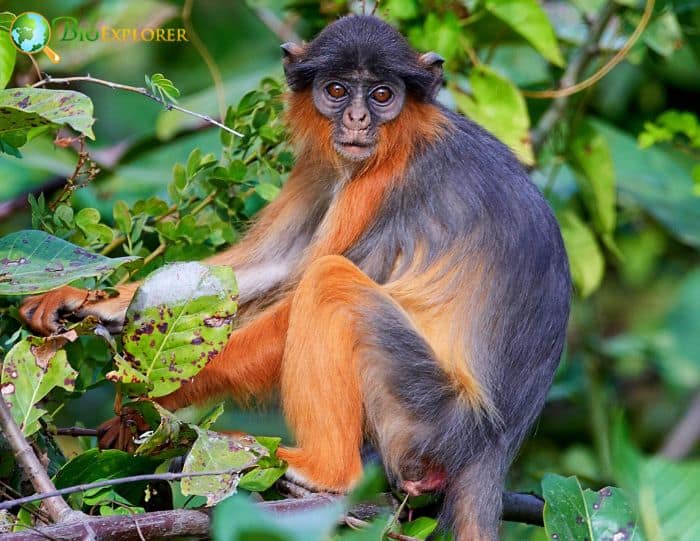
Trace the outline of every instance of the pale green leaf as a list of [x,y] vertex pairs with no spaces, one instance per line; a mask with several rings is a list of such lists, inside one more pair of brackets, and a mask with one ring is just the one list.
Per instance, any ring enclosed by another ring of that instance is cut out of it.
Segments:
[[205,430],[195,426],[198,437],[186,459],[183,469],[184,473],[215,471],[230,471],[231,473],[220,475],[192,477],[184,478],[181,483],[181,490],[184,495],[198,495],[207,497],[207,505],[212,506],[235,492],[242,472],[254,466],[261,458],[269,455],[267,449],[261,445],[251,436],[233,436]]
[[5,88],[11,77],[14,69],[16,58],[16,50],[12,43],[8,33],[0,30],[0,90]]
[[491,132],[513,150],[520,160],[524,163],[530,165],[534,163],[534,157],[529,132],[530,120],[525,100],[517,88],[508,80],[485,66],[478,66],[473,69],[470,75],[469,80],[471,87],[471,97],[459,91],[453,93],[459,110]]
[[72,392],[78,374],[67,362],[66,353],[61,349],[67,342],[77,339],[77,333],[69,332],[62,335],[46,338],[42,338],[30,336],[16,344],[8,353],[3,362],[0,380],[0,390],[3,398],[10,407],[13,417],[26,437],[40,429],[39,419],[47,412],[42,408],[37,406],[38,402],[44,398],[54,387],[61,387]]
[[549,61],[560,67],[564,65],[564,61],[556,39],[554,30],[545,12],[536,0],[487,0],[486,9],[507,24],[516,32],[522,36]]
[[6,140],[15,146],[21,146],[36,133],[38,129],[48,126],[60,127],[66,125],[94,140],[92,128],[94,122],[92,101],[85,95],[74,91],[39,89],[41,88],[13,88],[0,91],[0,137]]
[[558,216],[566,249],[569,259],[572,278],[575,286],[580,296],[585,298],[598,288],[604,275],[605,261],[594,235],[585,223],[572,211],[567,211]]
[[600,236],[610,236],[614,232],[616,221],[616,198],[615,173],[611,153],[606,139],[589,123],[584,123],[578,130],[571,144],[572,162],[578,174],[577,178],[584,203],[593,219],[593,223]]
[[[208,266],[194,262],[173,264],[158,269],[149,276],[137,291],[127,311],[123,333],[124,359],[147,386],[151,397],[163,396],[173,391],[200,371],[224,346],[232,330],[233,320],[237,307],[237,287],[232,268],[228,266]],[[111,378],[129,382],[134,373],[129,374],[123,364]]]

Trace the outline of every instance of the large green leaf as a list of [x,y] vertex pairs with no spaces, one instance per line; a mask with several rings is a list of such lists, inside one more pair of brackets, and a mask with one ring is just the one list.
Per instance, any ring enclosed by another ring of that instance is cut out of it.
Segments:
[[124,351],[123,358],[117,357],[117,370],[107,375],[111,380],[132,383],[145,384],[150,397],[164,396],[175,390],[183,383],[198,373],[224,346],[232,330],[233,320],[237,307],[237,287],[232,268],[228,266],[208,266],[194,262],[168,265],[153,272],[137,291],[127,311],[123,334]]
[[700,461],[696,460],[679,463],[675,463],[659,457],[645,457],[631,445],[625,427],[620,421],[614,424],[612,442],[613,470],[618,481],[630,494],[634,494],[642,525],[647,538],[653,540],[696,541],[700,534],[700,490]]
[[[314,509],[278,514],[268,512],[244,497],[234,496],[220,503],[214,510],[211,529],[211,534],[214,541],[324,541],[329,539],[344,512],[344,505],[340,502],[329,503]],[[385,523],[381,520],[379,524],[375,524],[366,531],[367,536],[362,539],[381,539]]]
[[627,495],[622,489],[614,487],[606,487],[596,492],[588,489],[584,490],[575,477],[566,478],[548,473],[542,481],[542,486],[545,503],[543,518],[548,539],[557,539],[571,541],[602,541],[612,539],[624,539],[628,541],[643,541],[643,537]]
[[74,331],[62,335],[46,338],[28,337],[17,344],[9,351],[2,364],[2,373],[0,377],[0,389],[4,400],[10,406],[13,417],[26,437],[40,429],[39,419],[47,412],[36,404],[42,399],[55,387],[61,387],[69,391],[73,390],[75,381],[78,375],[67,362],[66,354],[62,347],[70,340],[74,340],[78,337]]
[[564,66],[564,60],[559,49],[554,30],[545,12],[536,0],[488,0],[485,8],[507,24],[516,32],[521,35],[548,60],[558,66]]
[[0,138],[17,148],[49,126],[59,127],[66,125],[94,140],[92,128],[94,122],[92,101],[85,95],[75,91],[53,90],[34,88],[13,88],[0,91]]
[[591,122],[597,131],[607,140],[612,154],[620,202],[633,202],[645,210],[666,226],[679,240],[700,249],[700,199],[693,192],[694,187],[691,172],[695,162],[688,157],[660,148],[654,147],[641,151],[634,137],[604,122],[598,120]]
[[64,285],[81,278],[100,276],[127,262],[136,261],[136,257],[109,258],[89,252],[78,246],[39,230],[23,230],[0,238],[0,295],[19,295],[39,293]]
[[192,427],[197,431],[198,437],[187,457],[183,469],[184,473],[215,471],[230,471],[230,474],[211,476],[187,477],[182,480],[181,487],[183,495],[198,495],[207,497],[207,505],[213,505],[226,498],[235,492],[242,472],[256,465],[261,458],[269,456],[268,450],[257,442],[252,436],[239,436],[227,435],[202,429],[198,427]]
[[485,66],[477,66],[470,72],[471,97],[459,91],[453,93],[459,110],[490,131],[513,150],[522,162],[529,165],[534,164],[534,159],[529,132],[530,120],[525,100],[520,92],[511,82]]
[[605,238],[610,239],[615,229],[616,217],[615,209],[616,199],[614,168],[611,153],[607,142],[603,136],[598,133],[592,125],[584,123],[577,131],[571,145],[572,161],[578,174],[577,178],[585,205],[593,219],[593,223],[599,234]]
[[575,286],[580,296],[585,298],[598,288],[604,274],[605,261],[594,235],[585,223],[572,211],[566,211],[558,215],[563,238],[569,259],[572,278]]
[[8,33],[0,30],[0,90],[5,88],[13,73],[16,59],[16,50],[11,41]]

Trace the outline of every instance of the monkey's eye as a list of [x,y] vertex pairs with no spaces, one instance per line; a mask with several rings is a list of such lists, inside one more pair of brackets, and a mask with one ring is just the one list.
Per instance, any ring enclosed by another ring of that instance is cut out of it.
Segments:
[[335,99],[339,99],[345,96],[347,92],[344,86],[339,83],[329,83],[325,89],[329,96]]
[[393,96],[391,89],[385,86],[381,86],[374,90],[370,95],[373,100],[380,104],[385,104],[389,102]]

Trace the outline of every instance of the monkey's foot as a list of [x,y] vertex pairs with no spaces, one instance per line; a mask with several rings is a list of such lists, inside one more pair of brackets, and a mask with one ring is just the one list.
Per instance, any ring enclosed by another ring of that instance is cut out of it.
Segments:
[[443,490],[447,482],[447,476],[443,469],[435,469],[427,472],[425,476],[417,480],[406,480],[401,483],[402,490],[411,496],[417,496],[429,492],[434,492]]
[[137,446],[135,438],[151,428],[138,410],[125,406],[122,410],[120,415],[109,420],[100,425],[97,429],[98,445],[100,449],[116,449],[125,451],[130,453],[134,452]]

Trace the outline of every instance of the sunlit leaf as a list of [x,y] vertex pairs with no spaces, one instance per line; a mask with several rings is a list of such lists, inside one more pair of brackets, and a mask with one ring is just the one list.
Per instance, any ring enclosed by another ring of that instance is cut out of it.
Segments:
[[41,128],[48,126],[58,127],[66,125],[94,140],[92,128],[94,122],[92,101],[85,95],[74,91],[41,89],[37,88],[13,88],[0,91],[0,137],[16,146],[20,146],[33,136]]
[[485,8],[507,24],[516,32],[521,35],[548,60],[558,66],[564,66],[564,60],[559,49],[555,33],[545,11],[536,0],[488,0]]
[[67,362],[66,354],[62,347],[69,341],[74,341],[78,337],[74,331],[53,337],[43,338],[31,336],[21,341],[10,350],[3,361],[0,382],[0,391],[4,400],[10,407],[13,417],[26,437],[40,429],[39,419],[47,412],[36,404],[42,399],[56,386],[72,391],[78,374]]
[[585,223],[572,211],[565,211],[559,217],[562,234],[569,259],[572,278],[577,291],[581,297],[586,297],[598,288],[604,275],[605,261],[594,235]]
[[269,456],[267,449],[259,444],[252,436],[239,436],[227,435],[194,427],[198,435],[197,439],[186,459],[183,469],[184,473],[230,471],[231,473],[209,476],[187,477],[182,480],[181,485],[182,493],[186,495],[199,495],[207,497],[207,505],[213,505],[229,496],[235,492],[243,471],[252,467],[263,457]]
[[227,341],[232,329],[233,320],[237,307],[237,287],[232,268],[228,266],[213,267],[193,262],[172,264],[161,268],[150,275],[137,291],[127,310],[123,334],[123,358],[129,366],[122,363],[109,376],[112,381],[134,382],[138,377],[149,389],[149,397],[163,396],[173,391],[200,371],[221,349]]
[[9,81],[13,73],[16,59],[16,50],[12,43],[8,33],[0,30],[0,90],[4,89]]
[[459,91],[453,93],[459,110],[490,131],[513,150],[521,161],[526,164],[534,164],[534,159],[529,132],[530,120],[525,100],[517,88],[509,81],[485,66],[478,66],[472,70],[469,79],[471,87],[471,97]]

